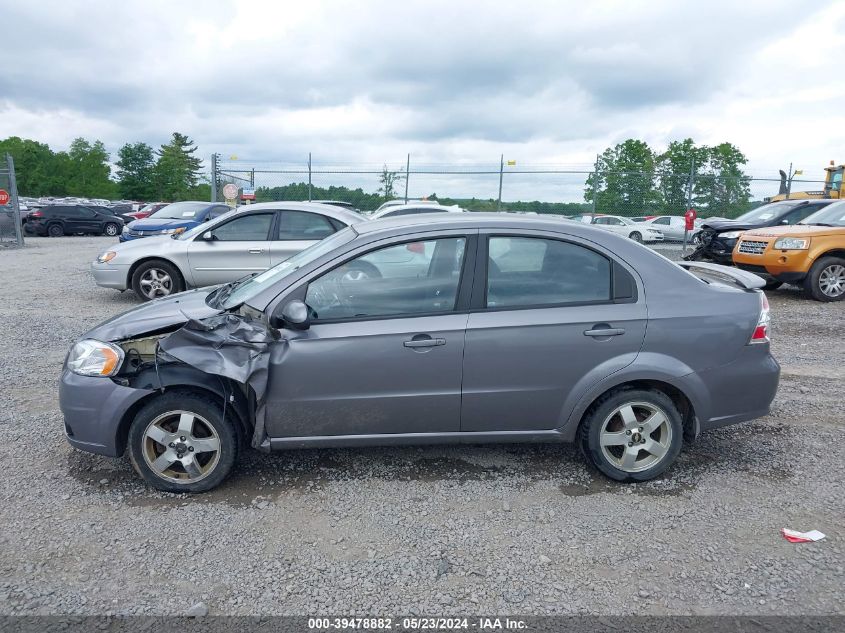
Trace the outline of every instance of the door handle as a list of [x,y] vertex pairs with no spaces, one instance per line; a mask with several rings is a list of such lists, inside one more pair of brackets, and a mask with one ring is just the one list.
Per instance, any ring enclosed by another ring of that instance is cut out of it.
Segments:
[[597,337],[607,337],[623,335],[626,331],[622,328],[612,328],[608,327],[604,328],[596,328],[594,325],[594,329],[584,331],[584,336]]
[[247,251],[251,254],[260,254],[264,252],[264,249],[250,249]]
[[445,345],[447,341],[443,338],[426,338],[424,339],[414,339],[406,341],[402,344],[407,348],[426,348]]

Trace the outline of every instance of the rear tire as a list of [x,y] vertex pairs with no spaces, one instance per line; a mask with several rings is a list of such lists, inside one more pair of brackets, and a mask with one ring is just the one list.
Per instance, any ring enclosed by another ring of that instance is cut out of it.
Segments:
[[113,237],[118,235],[120,229],[118,225],[110,222],[105,225],[103,230],[103,234],[109,236]]
[[642,234],[636,231],[633,231],[628,237],[636,242],[641,243],[643,242]]
[[47,228],[47,233],[49,237],[60,237],[64,235],[64,231],[62,225],[56,223],[50,224]]
[[831,256],[826,256],[816,261],[805,278],[803,284],[805,294],[809,297],[818,301],[827,302],[840,301],[845,299],[845,259]]
[[129,454],[132,465],[145,481],[158,490],[176,493],[195,493],[208,491],[219,485],[229,474],[237,458],[240,447],[235,424],[228,419],[224,420],[220,406],[212,399],[195,393],[180,391],[168,391],[152,400],[137,413],[130,427],[128,441]]
[[579,428],[577,440],[583,453],[591,465],[610,478],[622,482],[635,482],[649,480],[661,474],[673,464],[681,449],[683,437],[683,428],[680,414],[671,399],[660,391],[648,389],[621,389],[602,396],[586,413]]
[[178,268],[168,262],[161,260],[152,260],[143,263],[137,267],[132,276],[131,284],[133,290],[140,299],[147,301],[181,292],[186,288]]

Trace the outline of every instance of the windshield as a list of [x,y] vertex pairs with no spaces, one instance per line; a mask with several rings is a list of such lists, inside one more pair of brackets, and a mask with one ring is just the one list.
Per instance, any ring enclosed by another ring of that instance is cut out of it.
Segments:
[[827,225],[839,227],[845,227],[845,202],[838,202],[832,204],[817,212],[809,216],[797,224],[808,225]]
[[205,203],[189,202],[181,202],[172,204],[166,206],[149,216],[155,219],[180,219],[189,220],[193,219],[202,211],[208,208],[209,204]]
[[240,305],[276,283],[293,271],[312,262],[340,246],[353,240],[356,235],[355,231],[349,227],[330,236],[260,274],[249,279],[234,289],[221,307],[227,309]]
[[784,201],[763,205],[744,214],[735,219],[738,222],[765,222],[801,203],[801,200],[795,201]]

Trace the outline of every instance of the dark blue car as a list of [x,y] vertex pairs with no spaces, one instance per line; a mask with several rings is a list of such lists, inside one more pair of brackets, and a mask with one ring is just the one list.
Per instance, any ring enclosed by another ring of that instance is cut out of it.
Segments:
[[133,221],[126,225],[119,239],[123,242],[140,238],[177,233],[190,229],[202,223],[215,218],[231,210],[229,206],[219,203],[192,201],[172,203],[164,207],[147,218]]

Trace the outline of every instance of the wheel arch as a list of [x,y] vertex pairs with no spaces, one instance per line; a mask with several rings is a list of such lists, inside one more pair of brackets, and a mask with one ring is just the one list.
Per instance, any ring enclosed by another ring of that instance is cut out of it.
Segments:
[[559,430],[566,440],[573,441],[579,427],[589,412],[599,400],[611,392],[626,389],[651,389],[660,391],[669,397],[681,413],[684,430],[684,439],[688,442],[692,442],[699,433],[699,419],[706,419],[708,415],[706,389],[702,381],[693,373],[677,375],[653,371],[628,371],[622,370],[597,383],[583,393]]
[[250,414],[250,400],[241,385],[227,378],[209,374],[185,365],[165,365],[159,367],[158,372],[154,369],[145,370],[134,376],[129,378],[130,386],[149,391],[146,395],[132,403],[123,413],[117,426],[116,445],[118,455],[123,455],[126,449],[130,426],[138,412],[151,401],[162,394],[176,391],[199,394],[210,398],[223,408],[225,403],[228,413],[232,413],[237,423],[237,431],[242,441],[250,439],[253,427],[253,418]]
[[182,282],[183,288],[187,289],[188,288],[186,275],[179,265],[171,259],[160,256],[148,256],[138,260],[131,265],[127,273],[126,285],[128,289],[133,289],[132,280],[136,270],[142,265],[149,262],[158,261],[166,263],[172,266],[177,270]]

